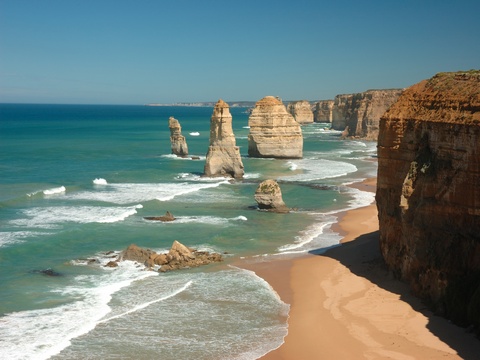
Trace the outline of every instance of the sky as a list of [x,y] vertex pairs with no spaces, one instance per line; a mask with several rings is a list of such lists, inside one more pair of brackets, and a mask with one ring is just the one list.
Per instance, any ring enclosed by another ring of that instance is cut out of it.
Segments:
[[410,86],[439,72],[480,69],[480,0],[404,0],[400,1],[318,0],[273,1],[269,0],[41,0],[0,0],[0,103],[123,104],[172,103],[182,102],[258,100],[268,95],[278,96],[285,100],[317,100],[332,99],[338,94],[361,92],[370,89],[402,88]]

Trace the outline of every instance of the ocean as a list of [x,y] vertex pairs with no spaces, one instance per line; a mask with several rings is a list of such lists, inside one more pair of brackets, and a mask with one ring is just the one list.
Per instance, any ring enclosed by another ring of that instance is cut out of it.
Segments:
[[[244,261],[261,261],[322,251],[338,244],[341,237],[329,228],[336,221],[338,212],[371,204],[374,195],[347,185],[376,175],[376,143],[356,140],[340,141],[340,132],[329,130],[329,124],[316,123],[303,126],[304,158],[297,160],[256,159],[247,157],[248,115],[246,108],[231,108],[233,128],[245,168],[245,178],[239,181],[202,177],[209,140],[210,119],[213,108],[207,107],[0,104],[0,359],[7,359],[255,359],[281,345],[288,330],[287,321],[289,308],[263,279],[237,265]],[[195,249],[225,253],[223,262],[202,267],[165,273],[144,270],[143,266],[127,261],[112,269],[103,266],[131,243],[160,252],[167,251],[175,240]],[[294,210],[287,215],[256,211],[253,195],[260,181],[271,178],[279,182],[285,203]],[[170,115],[179,120],[191,155],[200,159],[171,156],[168,122]],[[167,223],[148,221],[143,217],[163,215],[170,211],[178,220]],[[58,276],[48,276],[41,272],[48,269]]]

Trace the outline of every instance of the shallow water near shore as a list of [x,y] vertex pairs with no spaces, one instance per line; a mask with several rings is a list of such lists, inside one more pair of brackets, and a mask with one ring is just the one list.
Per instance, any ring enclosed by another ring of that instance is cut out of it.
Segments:
[[[360,141],[340,141],[338,132],[327,130],[328,124],[303,125],[304,158],[299,160],[252,159],[247,156],[248,115],[243,108],[231,108],[233,127],[246,171],[244,180],[232,182],[222,178],[209,179],[201,176],[208,147],[209,126],[212,108],[124,106],[8,105],[0,105],[0,258],[2,269],[0,273],[0,357],[22,359],[97,359],[140,358],[255,359],[280,345],[287,331],[288,304],[283,303],[269,285],[253,273],[230,265],[245,257],[292,256],[338,244],[340,237],[329,230],[336,212],[369,204],[374,195],[345,186],[376,174],[376,143]],[[115,269],[104,268],[104,264],[131,243],[159,251],[167,251],[175,239],[196,249],[226,253],[224,262],[200,268],[162,274],[147,271],[130,261]],[[253,210],[253,195],[259,182],[271,177],[279,181],[286,204],[295,209],[289,214],[273,214]],[[169,115],[179,120],[191,154],[200,160],[171,156],[168,123]],[[146,221],[144,217],[162,215],[168,210],[178,219],[170,223]],[[37,271],[51,268],[61,276],[46,276]]]

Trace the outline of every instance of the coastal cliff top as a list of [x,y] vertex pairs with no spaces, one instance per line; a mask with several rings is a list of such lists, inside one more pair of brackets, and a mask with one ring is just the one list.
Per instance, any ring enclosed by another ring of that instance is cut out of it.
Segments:
[[267,96],[263,98],[256,103],[257,106],[264,106],[279,105],[283,105],[283,102],[277,97],[271,96]]
[[439,73],[430,79],[422,81],[406,89],[395,104],[394,103],[383,117],[387,119],[410,120],[419,120],[424,121],[480,125],[480,70],[470,70],[457,72]]

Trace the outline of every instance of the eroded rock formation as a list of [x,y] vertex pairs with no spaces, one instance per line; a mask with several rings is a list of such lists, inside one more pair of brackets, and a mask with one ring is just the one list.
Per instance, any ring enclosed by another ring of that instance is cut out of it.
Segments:
[[327,122],[331,123],[333,119],[334,100],[322,100],[315,103],[314,117],[314,121],[317,122]]
[[309,101],[305,100],[297,101],[290,102],[287,106],[287,110],[294,118],[298,123],[302,124],[306,124],[313,123],[314,119],[313,113]]
[[118,263],[120,261],[129,260],[137,262],[148,268],[152,268],[156,265],[160,266],[159,272],[163,272],[186,268],[196,267],[214,262],[219,262],[223,260],[222,255],[217,253],[212,253],[199,251],[189,248],[175,240],[169,252],[165,254],[159,254],[149,249],[145,249],[132,244],[118,256],[115,262],[110,262],[105,266],[112,267],[116,267],[114,263]]
[[257,102],[250,115],[248,123],[250,127],[250,132],[248,138],[248,152],[249,156],[263,158],[302,158],[303,154],[303,138],[300,125],[286,109],[284,105],[280,99],[272,96],[267,96]]
[[274,180],[269,179],[264,181],[260,183],[256,190],[254,197],[258,205],[259,209],[280,213],[287,213],[290,211],[283,201],[281,189],[278,183]]
[[153,221],[157,221],[168,222],[176,220],[176,218],[168,211],[162,216],[156,216],[144,217],[144,219]]
[[334,101],[334,108],[333,113],[332,128],[338,130],[344,130],[348,125],[349,131],[348,136],[364,138],[374,140],[378,139],[379,124],[380,118],[392,104],[396,102],[402,91],[401,89],[392,89],[390,90],[369,90],[361,93],[341,95],[337,95]]
[[169,117],[169,125],[171,136],[170,134],[171,148],[172,154],[183,157],[188,155],[188,147],[185,138],[181,133],[181,126],[178,120],[173,117]]
[[241,158],[239,149],[236,145],[235,137],[232,128],[232,116],[230,113],[228,104],[220,99],[215,105],[211,119],[210,128],[210,144],[208,152],[206,156],[206,161],[204,169],[205,175],[210,177],[219,176],[230,176],[234,178],[242,178],[244,174],[244,167]]
[[472,323],[480,327],[480,71],[442,73],[406,89],[399,99],[381,118],[378,145],[378,181],[376,198],[379,214],[381,251],[388,266],[400,277],[409,282],[414,292],[434,305],[437,310],[461,325]]

